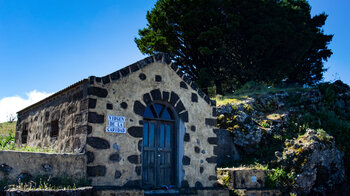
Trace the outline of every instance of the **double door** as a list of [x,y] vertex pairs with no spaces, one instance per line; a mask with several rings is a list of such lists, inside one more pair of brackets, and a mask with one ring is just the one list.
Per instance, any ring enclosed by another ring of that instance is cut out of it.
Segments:
[[145,120],[144,123],[143,144],[142,161],[142,175],[143,183],[144,187],[154,188],[163,186],[164,185],[174,185],[175,174],[174,153],[175,152],[174,145],[174,122],[170,121],[152,120]]

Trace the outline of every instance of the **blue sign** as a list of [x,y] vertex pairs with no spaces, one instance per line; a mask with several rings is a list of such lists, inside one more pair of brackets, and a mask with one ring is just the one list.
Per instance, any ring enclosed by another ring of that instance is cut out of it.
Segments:
[[124,127],[125,117],[123,116],[108,116],[108,126],[106,126],[106,132],[119,133],[126,133],[126,128]]

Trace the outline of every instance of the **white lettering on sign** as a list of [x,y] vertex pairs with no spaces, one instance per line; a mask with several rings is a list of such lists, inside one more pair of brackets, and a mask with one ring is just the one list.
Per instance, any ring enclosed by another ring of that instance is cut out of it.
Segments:
[[106,132],[119,133],[126,133],[126,128],[124,127],[125,117],[123,116],[108,116],[108,126],[106,126]]

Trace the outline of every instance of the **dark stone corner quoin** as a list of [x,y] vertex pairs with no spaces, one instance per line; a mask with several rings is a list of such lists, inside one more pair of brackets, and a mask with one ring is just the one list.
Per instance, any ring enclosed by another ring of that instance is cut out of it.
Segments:
[[99,149],[109,149],[110,147],[110,145],[108,141],[104,139],[97,137],[87,137],[87,144],[94,148]]
[[98,87],[89,87],[88,90],[88,95],[93,95],[95,96],[104,98],[107,97],[108,93],[108,91],[106,89]]
[[107,170],[105,166],[101,165],[96,165],[98,166],[88,166],[87,169],[87,175],[91,177],[104,176],[106,175],[106,170]]

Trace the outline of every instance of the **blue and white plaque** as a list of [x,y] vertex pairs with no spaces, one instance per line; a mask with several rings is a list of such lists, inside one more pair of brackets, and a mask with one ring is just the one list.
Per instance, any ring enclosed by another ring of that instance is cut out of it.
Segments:
[[106,132],[119,133],[126,133],[126,128],[124,127],[125,117],[123,116],[110,116],[109,114],[108,119],[108,125],[106,127]]

